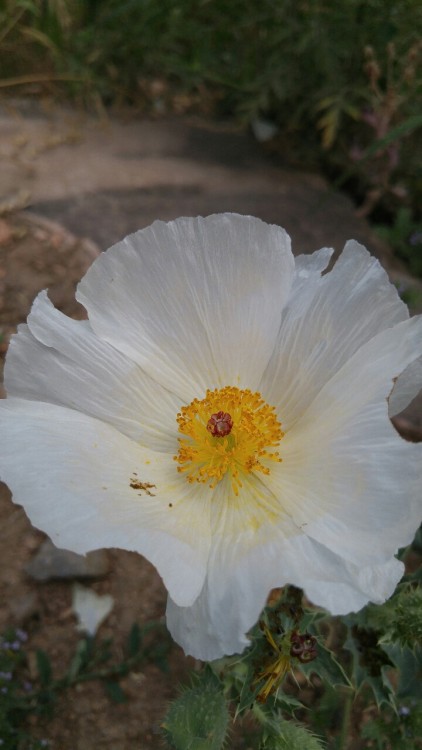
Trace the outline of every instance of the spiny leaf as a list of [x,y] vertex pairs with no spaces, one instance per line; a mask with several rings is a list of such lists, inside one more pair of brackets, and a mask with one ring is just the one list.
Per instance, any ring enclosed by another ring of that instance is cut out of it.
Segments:
[[418,700],[422,700],[422,648],[420,647],[414,650],[407,648],[402,648],[397,644],[387,644],[382,647],[397,669],[399,680],[397,688],[397,698],[406,698],[410,697]]
[[412,649],[422,642],[422,589],[407,584],[400,587],[396,595],[382,606],[371,605],[367,609],[367,620],[371,627],[382,633],[380,644],[397,642],[403,646]]
[[318,656],[314,661],[307,663],[300,664],[300,670],[308,677],[314,673],[320,677],[323,682],[326,682],[333,687],[339,685],[351,687],[351,683],[340,663],[337,660],[333,652],[326,648],[322,643],[318,642]]
[[365,684],[370,687],[377,705],[378,709],[382,708],[384,705],[395,706],[395,698],[393,686],[388,676],[388,667],[382,667],[379,675],[375,676],[368,673],[362,675],[361,684]]
[[323,746],[317,737],[303,726],[294,723],[281,720],[280,723],[272,722],[272,729],[261,745],[261,750],[323,750]]
[[236,708],[236,717],[251,706],[252,703],[254,702],[259,691],[259,684],[253,681],[255,672],[250,661],[248,664],[245,664],[244,678],[243,679],[238,702]]
[[357,616],[350,616],[344,619],[349,619],[350,635],[344,645],[350,652],[352,656],[352,671],[354,688],[358,691],[365,685],[371,688],[378,707],[379,708],[385,704],[391,706],[395,705],[394,689],[388,677],[388,673],[393,665],[385,649],[378,644],[378,635],[375,631],[353,624],[353,619],[364,617],[360,612]]

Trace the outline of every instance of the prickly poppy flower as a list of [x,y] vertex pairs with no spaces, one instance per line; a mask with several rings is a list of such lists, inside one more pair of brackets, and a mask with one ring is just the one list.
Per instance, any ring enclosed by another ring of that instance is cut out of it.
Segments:
[[387,413],[401,411],[421,386],[422,319],[411,318],[379,263],[358,243],[350,241],[330,272],[324,273],[331,255],[329,248],[293,259],[286,231],[252,218],[230,214],[156,224],[125,239],[96,260],[78,287],[77,297],[87,310],[89,321],[73,321],[54,309],[45,292],[38,295],[28,320],[12,341],[4,370],[8,398],[0,404],[1,437],[0,474],[36,526],[46,531],[58,546],[80,552],[110,546],[139,551],[157,567],[169,592],[167,615],[169,630],[187,652],[205,660],[240,651],[248,644],[247,631],[256,622],[270,589],[290,583],[303,588],[310,600],[336,614],[357,610],[368,602],[383,602],[392,592],[404,568],[394,557],[397,548],[410,542],[420,520],[421,446],[407,443],[396,433]]

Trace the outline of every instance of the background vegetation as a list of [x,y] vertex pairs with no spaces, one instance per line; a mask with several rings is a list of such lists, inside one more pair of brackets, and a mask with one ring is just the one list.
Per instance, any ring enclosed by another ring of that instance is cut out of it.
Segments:
[[60,93],[87,106],[131,106],[150,113],[196,111],[258,127],[262,118],[271,122],[272,147],[297,165],[324,169],[334,182],[351,191],[362,213],[379,225],[413,272],[422,274],[422,233],[419,208],[422,194],[421,144],[422,44],[422,5],[416,0],[204,0],[0,0],[0,92]]

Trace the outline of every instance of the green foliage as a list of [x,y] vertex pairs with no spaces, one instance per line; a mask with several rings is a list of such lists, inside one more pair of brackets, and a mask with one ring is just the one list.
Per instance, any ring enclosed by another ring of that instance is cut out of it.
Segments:
[[375,227],[378,234],[391,245],[399,257],[406,262],[411,272],[418,276],[422,276],[422,225],[414,220],[412,212],[409,207],[401,207],[397,212],[394,221],[392,225],[379,225]]
[[[311,732],[326,733],[327,739],[335,736],[337,740],[330,747],[345,748],[355,699],[370,707],[371,721],[367,723],[365,738],[375,741],[375,732],[379,733],[379,749],[399,750],[404,737],[408,737],[411,750],[418,748],[418,713],[412,713],[412,725],[401,709],[402,702],[414,706],[422,701],[422,655],[420,626],[422,613],[420,575],[416,573],[399,585],[394,597],[382,606],[369,605],[356,614],[334,619],[301,605],[300,592],[292,587],[285,588],[278,601],[264,611],[260,624],[251,631],[252,647],[243,655],[215,665],[238,713],[251,711],[262,726],[261,750],[282,748],[321,747]],[[300,707],[302,694],[300,690],[292,690],[295,678],[301,674],[306,676],[310,688],[322,685],[324,691],[308,717],[306,726],[298,729],[295,722],[285,720],[286,714],[293,718]],[[317,640],[317,652],[314,658],[303,663],[290,652],[289,669],[276,679],[276,666],[288,652],[288,645],[297,643],[289,634],[299,634],[305,632]],[[262,666],[266,679],[269,672],[274,679],[271,689],[263,691]],[[388,726],[393,734],[395,744],[388,744]]]
[[344,618],[348,628],[348,636],[345,645],[352,657],[352,671],[353,683],[358,691],[369,686],[378,707],[397,707],[399,700],[408,697],[422,697],[421,677],[422,673],[422,592],[418,575],[411,580],[406,580],[398,586],[393,597],[380,607],[370,604],[358,613]]
[[52,676],[52,672],[50,660],[45,652],[41,650],[37,650],[36,655],[37,666],[40,684],[43,687],[47,687],[51,680]]
[[404,648],[397,644],[388,644],[383,647],[396,669],[397,684],[395,692],[397,700],[408,699],[417,699],[422,702],[422,644],[419,644],[415,649]]
[[402,705],[398,711],[386,710],[380,715],[366,723],[362,728],[361,737],[371,742],[371,746],[378,750],[412,750],[420,750],[422,747],[422,704]]
[[28,668],[25,647],[27,634],[19,629],[6,632],[0,640],[0,739],[3,740],[2,750],[38,750],[46,746],[46,741],[32,740],[22,728],[27,717],[31,714],[48,716],[52,714],[57,697],[66,690],[81,682],[90,681],[101,681],[109,698],[118,704],[126,701],[126,697],[119,683],[119,679],[134,668],[151,661],[162,665],[169,643],[167,635],[163,633],[157,644],[151,642],[146,650],[144,638],[149,630],[157,627],[158,623],[149,623],[141,629],[135,622],[128,636],[125,652],[117,663],[113,660],[110,640],[97,641],[90,636],[79,640],[74,654],[64,674],[57,678],[53,673],[50,658],[46,652],[40,649],[35,652],[37,679],[28,681]]
[[[259,623],[251,632],[251,646],[243,655],[222,660],[213,664],[214,669],[226,686],[226,690],[235,704],[236,716],[252,708],[256,711],[256,704],[264,704],[293,715],[296,709],[304,706],[294,695],[283,690],[284,681],[289,674],[300,671],[309,680],[314,675],[329,685],[350,686],[350,682],[341,664],[334,653],[326,647],[322,641],[319,625],[324,618],[324,614],[313,610],[304,610],[301,604],[302,592],[293,586],[285,588],[279,600],[265,610]],[[303,650],[294,650],[298,642],[303,644]]]
[[201,676],[197,677],[189,688],[185,688],[179,697],[171,705],[162,725],[166,739],[175,750],[220,750],[223,746],[226,738],[229,715],[226,702],[220,682],[210,670],[205,670]]
[[343,667],[336,656],[331,650],[327,649],[323,643],[319,640],[318,647],[318,655],[315,660],[307,664],[300,664],[298,667],[302,673],[309,677],[314,674],[318,676],[325,684],[331,687],[342,686],[347,687],[351,687],[350,681]]
[[[392,598],[382,606],[369,605],[357,613],[340,618],[332,618],[325,613],[303,605],[301,590],[286,586],[264,611],[259,622],[250,632],[251,645],[243,654],[220,660],[204,667],[169,707],[162,726],[164,736],[173,750],[220,750],[225,746],[231,723],[241,715],[241,723],[249,724],[248,747],[263,750],[321,750],[326,746],[332,750],[344,750],[350,737],[350,726],[353,721],[353,736],[377,750],[421,750],[422,708],[421,570],[417,570],[400,584]],[[36,651],[37,681],[28,692],[23,686],[26,673],[25,634],[9,633],[0,643],[0,737],[7,739],[10,750],[29,750],[29,738],[17,730],[29,713],[48,715],[54,707],[56,697],[79,682],[90,680],[100,680],[110,698],[119,704],[127,700],[118,679],[151,659],[160,662],[164,657],[166,639],[160,638],[146,646],[148,631],[155,623],[140,628],[136,623],[128,635],[124,656],[117,664],[113,660],[110,640],[80,639],[64,675],[58,677],[54,674],[47,652]],[[417,549],[420,541],[417,536],[412,549]],[[33,743],[33,750],[41,748]]]
[[385,704],[390,705],[394,702],[394,692],[392,684],[389,678],[389,673],[393,665],[389,657],[379,644],[380,633],[367,626],[365,609],[356,616],[351,615],[345,619],[349,627],[349,636],[344,645],[350,652],[352,659],[351,671],[353,684],[358,692],[365,687],[370,687],[378,708]]
[[24,688],[22,681],[17,677],[25,662],[25,656],[22,648],[27,636],[23,631],[17,631],[10,629],[0,639],[0,735],[6,748],[14,750],[25,737],[24,733],[18,729],[22,715],[20,707],[20,701]]
[[381,606],[369,605],[367,609],[367,620],[371,627],[382,634],[379,640],[379,644],[394,643],[413,649],[422,643],[422,589],[411,584],[403,584],[398,589],[397,594]]
[[354,190],[363,202],[362,211],[369,215],[381,203],[392,217],[403,207],[416,217],[422,188],[416,154],[421,143],[421,118],[418,106],[422,92],[421,57],[422,6],[418,0],[357,0],[306,2],[291,0],[230,0],[160,0],[85,0],[0,0],[0,88],[38,81],[49,90],[61,80],[68,94],[82,102],[114,104],[133,103],[138,107],[158,111],[183,111],[203,106],[218,116],[235,117],[246,124],[263,115],[280,127],[279,146],[304,164],[322,165],[342,181],[354,180]]

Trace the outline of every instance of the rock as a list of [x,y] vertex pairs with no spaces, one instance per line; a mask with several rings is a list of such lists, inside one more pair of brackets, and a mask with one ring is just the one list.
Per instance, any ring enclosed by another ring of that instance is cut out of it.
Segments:
[[91,636],[94,637],[98,629],[110,613],[114,605],[114,600],[112,596],[107,594],[101,596],[91,589],[81,585],[75,582],[72,589],[72,608],[78,620],[77,627],[79,631],[87,633]]
[[43,543],[36,554],[24,569],[35,580],[43,582],[55,579],[96,578],[105,576],[109,570],[109,566],[107,554],[104,550],[97,550],[89,553],[85,556],[77,554],[67,550],[58,549],[48,538]]

